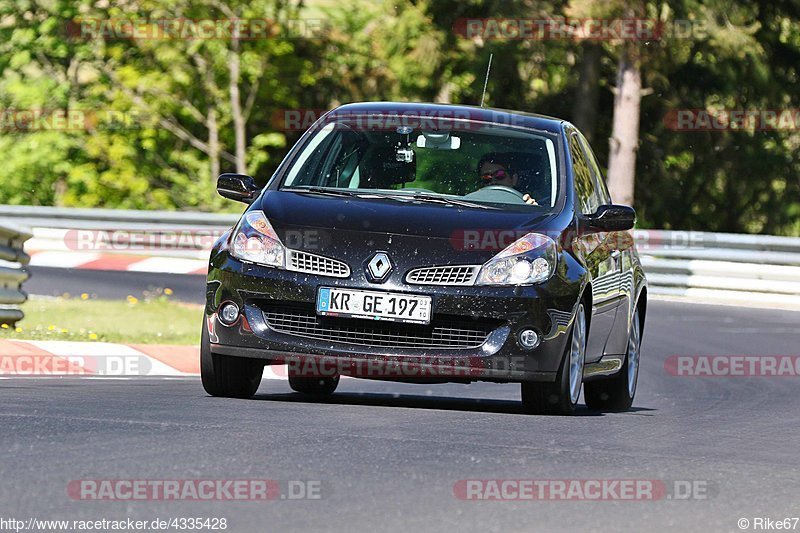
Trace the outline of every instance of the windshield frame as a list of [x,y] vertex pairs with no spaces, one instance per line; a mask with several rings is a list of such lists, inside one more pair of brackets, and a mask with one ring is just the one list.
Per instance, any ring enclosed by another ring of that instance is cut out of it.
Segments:
[[[563,128],[559,127],[557,131],[531,127],[520,124],[511,124],[457,117],[447,117],[446,122],[463,123],[466,130],[470,124],[475,126],[488,125],[498,129],[508,129],[542,136],[552,140],[556,158],[557,197],[553,206],[537,206],[547,210],[552,214],[557,214],[563,211],[567,198],[567,172],[563,141]],[[285,186],[284,184],[292,169],[315,138],[327,125],[334,123],[342,123],[342,117],[336,115],[335,109],[320,118],[304,133],[287,154],[263,189],[262,194],[268,191],[282,191],[291,192],[292,186]],[[382,116],[400,120],[413,119],[429,121],[430,117],[415,113],[383,113],[365,112],[348,114],[348,119],[369,120],[369,117]],[[501,210],[512,210],[519,211],[519,207],[527,207],[523,204],[508,204],[486,203],[487,206],[502,206]],[[444,198],[452,197],[469,202],[473,200],[459,196],[438,193]],[[519,115],[520,122],[525,120],[525,116]],[[402,189],[390,191],[402,194]],[[365,188],[362,192],[367,193]]]

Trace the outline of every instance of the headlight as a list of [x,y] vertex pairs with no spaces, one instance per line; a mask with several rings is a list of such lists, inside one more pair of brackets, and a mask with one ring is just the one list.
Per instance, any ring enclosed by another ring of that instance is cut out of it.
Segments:
[[556,243],[544,234],[530,233],[516,241],[483,265],[479,273],[476,283],[480,285],[524,285],[540,283],[550,278],[555,271],[557,259]]
[[244,215],[233,232],[233,237],[231,249],[231,254],[235,257],[242,260],[274,267],[284,268],[285,262],[285,249],[276,233],[262,211],[251,211]]

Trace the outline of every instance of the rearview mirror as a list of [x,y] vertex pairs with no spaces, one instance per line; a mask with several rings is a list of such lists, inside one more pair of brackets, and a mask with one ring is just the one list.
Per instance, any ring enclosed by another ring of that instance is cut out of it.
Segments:
[[217,192],[222,196],[226,198],[251,204],[260,190],[251,176],[241,174],[229,173],[219,175],[217,183]]
[[612,204],[600,206],[594,214],[588,216],[588,229],[598,231],[625,231],[633,228],[636,218],[635,210],[630,206]]
[[461,144],[461,138],[450,134],[451,133],[431,132],[424,132],[417,137],[416,146],[419,148],[427,148],[437,150],[456,150],[460,148]]

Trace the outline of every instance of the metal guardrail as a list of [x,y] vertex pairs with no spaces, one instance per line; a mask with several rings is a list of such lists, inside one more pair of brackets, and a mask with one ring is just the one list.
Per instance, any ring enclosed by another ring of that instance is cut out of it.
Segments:
[[[651,293],[745,300],[775,301],[800,306],[800,238],[775,236],[639,229],[633,233],[647,275]],[[32,249],[69,251],[74,249],[75,230],[126,231],[132,234],[167,235],[186,230],[194,234],[217,235],[234,225],[239,218],[239,214],[212,214],[192,212],[113,210],[107,209],[82,209],[0,205],[0,224],[9,221],[33,228],[34,239],[30,243]],[[212,238],[191,239],[167,249],[151,249],[147,253],[154,256],[205,258]],[[142,256],[142,249],[129,252]],[[125,253],[115,248],[111,253]]]
[[636,241],[652,292],[665,295],[683,295],[730,300],[779,303],[800,307],[800,238],[775,236],[675,231],[636,230]]
[[[44,206],[28,206],[0,205],[0,224],[10,223],[32,228],[33,237],[28,246],[31,250],[67,252],[72,251],[93,251],[112,254],[117,253],[166,257],[207,259],[209,250],[215,239],[236,223],[242,214],[223,214],[198,212],[68,208]],[[149,246],[149,242],[162,243],[165,247]],[[126,253],[126,241],[130,243]]]
[[56,228],[108,230],[123,229],[129,230],[138,229],[157,229],[166,227],[171,229],[192,228],[208,228],[231,227],[239,218],[241,214],[215,214],[196,212],[131,210],[68,208],[41,206],[28,206],[0,205],[0,224],[4,220],[30,228]]
[[11,226],[0,226],[0,324],[14,324],[23,318],[23,311],[18,307],[27,300],[27,295],[22,289],[22,283],[30,276],[24,267],[30,261],[30,257],[23,251],[24,242],[33,236],[30,232]]

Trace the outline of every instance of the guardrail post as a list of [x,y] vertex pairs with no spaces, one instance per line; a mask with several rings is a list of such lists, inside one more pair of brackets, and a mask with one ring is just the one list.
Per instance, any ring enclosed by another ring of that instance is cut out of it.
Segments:
[[30,257],[24,252],[24,243],[33,236],[29,231],[11,226],[0,226],[0,324],[14,325],[24,317],[24,312],[18,307],[26,301],[27,295],[22,289],[23,282],[28,279],[29,273],[24,267],[29,263]]

